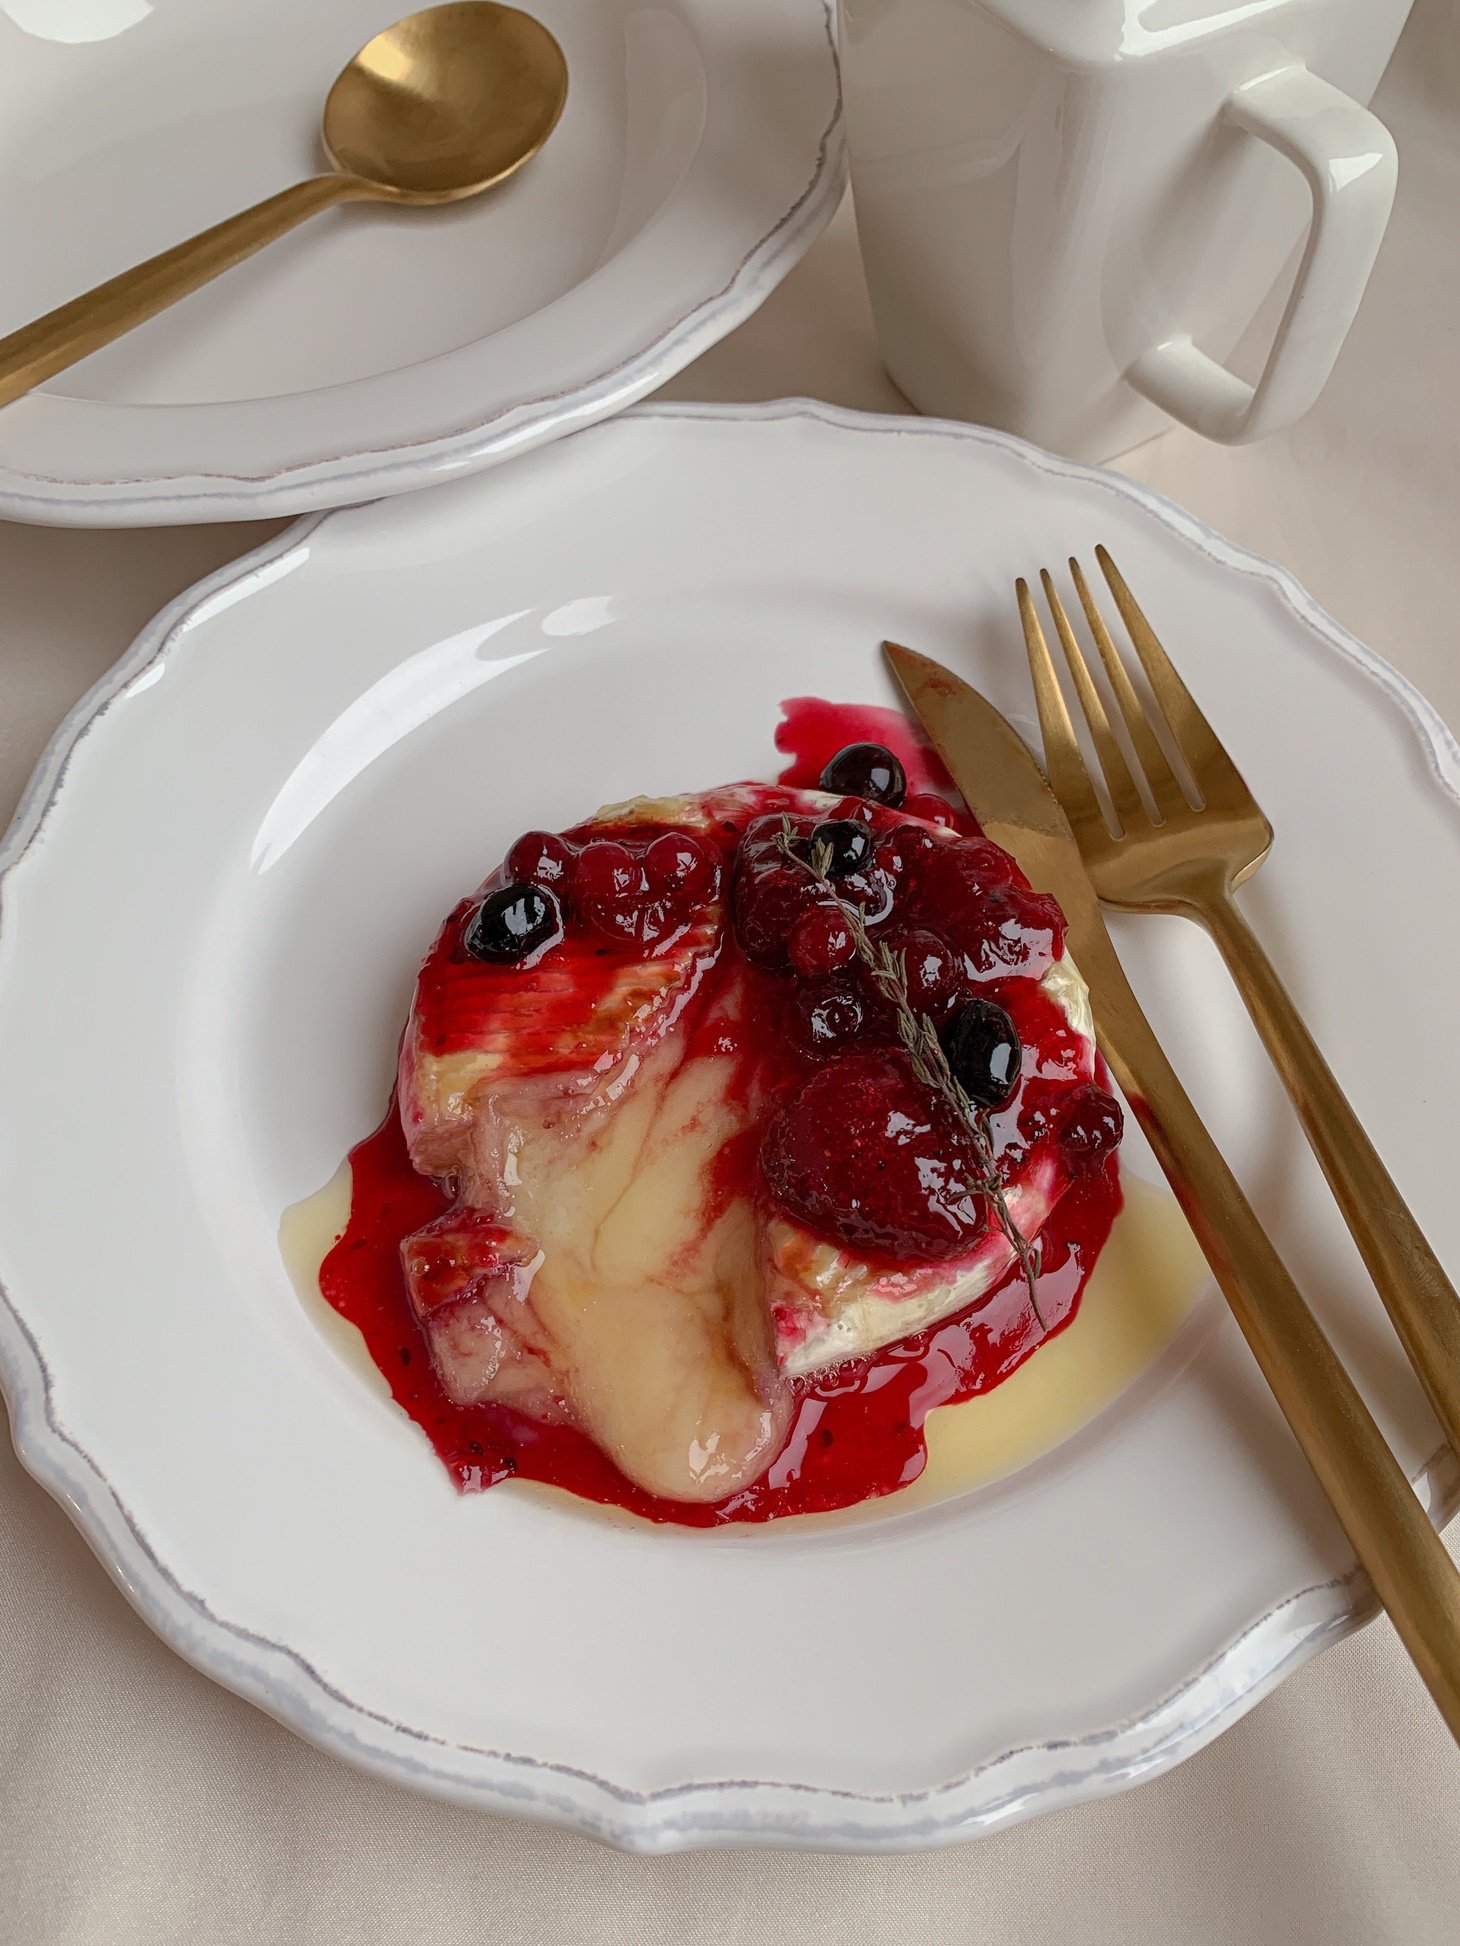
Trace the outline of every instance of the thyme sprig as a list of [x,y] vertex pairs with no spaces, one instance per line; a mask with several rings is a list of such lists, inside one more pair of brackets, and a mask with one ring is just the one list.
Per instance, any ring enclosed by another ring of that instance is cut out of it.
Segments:
[[949,1105],[970,1137],[979,1165],[979,1175],[965,1184],[969,1191],[987,1197],[1022,1269],[1032,1310],[1042,1333],[1049,1329],[1037,1295],[1037,1255],[1014,1221],[996,1161],[986,1114],[971,1099],[954,1074],[931,1017],[911,1006],[905,955],[870,937],[861,909],[841,896],[830,873],[831,847],[824,841],[814,841],[808,858],[800,852],[789,817],[783,816],[775,842],[778,852],[817,881],[827,899],[837,906],[872,985],[893,1010],[899,1040],[917,1080]]

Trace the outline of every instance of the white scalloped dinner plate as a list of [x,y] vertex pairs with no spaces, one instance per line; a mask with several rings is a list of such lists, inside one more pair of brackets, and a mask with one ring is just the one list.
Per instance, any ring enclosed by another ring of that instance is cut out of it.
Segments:
[[[301,523],[163,614],[59,734],[10,835],[0,896],[0,1359],[22,1460],[70,1511],[129,1599],[183,1656],[337,1755],[444,1798],[551,1820],[645,1850],[749,1841],[884,1850],[937,1844],[1130,1784],[1189,1755],[1368,1609],[1348,1551],[1224,1310],[1209,1291],[1158,1365],[1074,1439],[997,1486],[860,1522],[699,1533],[608,1521],[568,1499],[505,1488],[459,1498],[418,1433],[329,1346],[291,1287],[276,1242],[281,1212],[322,1183],[383,1108],[415,961],[441,914],[525,824],[560,825],[603,801],[774,771],[770,734],[786,695],[891,702],[877,646],[889,634],[946,659],[1026,726],[1031,712],[1010,589],[1016,573],[1110,544],[1277,825],[1276,852],[1244,898],[1442,1257],[1460,1262],[1452,1119],[1460,1072],[1435,972],[1456,963],[1457,749],[1429,706],[1281,575],[1144,489],[978,430],[788,406],[640,411],[469,482]],[[1427,1469],[1440,1442],[1208,945],[1179,921],[1125,920],[1118,935],[1161,1033],[1408,1467],[1448,1514],[1456,1482]]]
[[[571,71],[567,110],[541,155],[501,189],[453,208],[410,210],[357,206],[328,213],[0,413],[0,519],[83,526],[144,525],[288,515],[390,495],[475,470],[611,414],[656,388],[749,315],[796,262],[835,210],[845,178],[831,0],[529,0],[563,45]],[[318,121],[330,80],[355,49],[409,5],[402,0],[6,0],[0,25],[0,334],[323,166]]]

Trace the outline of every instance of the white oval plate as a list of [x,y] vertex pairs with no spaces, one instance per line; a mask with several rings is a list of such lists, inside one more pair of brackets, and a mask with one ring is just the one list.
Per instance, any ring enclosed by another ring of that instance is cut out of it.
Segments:
[[[565,48],[571,74],[568,108],[541,156],[498,191],[455,207],[414,211],[363,206],[328,213],[0,414],[0,519],[83,526],[144,525],[288,515],[385,496],[474,470],[613,413],[660,385],[751,313],[805,251],[836,207],[845,176],[830,0],[530,0]],[[8,332],[106,278],[323,166],[318,119],[333,74],[398,8],[373,0],[11,0],[0,12],[0,333]]]
[[[862,1523],[697,1533],[620,1524],[508,1487],[460,1499],[417,1432],[327,1346],[280,1264],[278,1221],[380,1116],[417,955],[442,913],[525,824],[560,825],[603,801],[771,771],[778,703],[792,693],[891,701],[877,646],[887,633],[948,660],[1027,726],[1030,702],[1010,590],[1016,573],[1109,543],[1275,821],[1279,844],[1248,896],[1261,929],[1443,1257],[1460,1258],[1451,1122],[1460,1074],[1432,970],[1456,963],[1457,750],[1422,699],[1274,571],[1143,489],[976,430],[786,406],[637,412],[471,482],[303,523],[167,611],[63,729],[10,837],[0,901],[0,1357],[23,1461],[65,1504],[132,1601],[181,1654],[335,1753],[446,1798],[555,1820],[635,1848],[771,1841],[869,1849],[932,1845],[1128,1784],[1190,1754],[1363,1611],[1349,1553],[1221,1306],[1208,1297],[1160,1366],[1080,1435],[1000,1486]],[[1181,1068],[1416,1478],[1440,1443],[1214,958],[1194,929],[1151,919],[1121,925],[1131,967]]]

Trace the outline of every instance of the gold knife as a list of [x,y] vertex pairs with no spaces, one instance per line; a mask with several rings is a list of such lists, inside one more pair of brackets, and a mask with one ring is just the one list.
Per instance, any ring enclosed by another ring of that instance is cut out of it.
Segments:
[[1296,1439],[1309,1460],[1377,1593],[1456,1739],[1460,1739],[1460,1575],[1361,1397],[1303,1299],[1180,1083],[1123,972],[1070,826],[1033,757],[1005,718],[968,683],[924,656],[889,642],[883,648],[900,686],[986,834],[1012,854],[1035,888],[1055,895],[1067,918],[1069,951],[1089,986],[1098,1045],[1157,1158]]

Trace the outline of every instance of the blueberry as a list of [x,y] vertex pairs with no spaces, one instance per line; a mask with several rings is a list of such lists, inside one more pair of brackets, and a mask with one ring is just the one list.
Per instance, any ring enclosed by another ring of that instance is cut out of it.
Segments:
[[901,806],[906,795],[907,781],[903,766],[892,751],[874,742],[857,742],[844,747],[831,758],[821,774],[820,789],[837,795],[861,797],[893,809]]
[[827,855],[826,875],[834,880],[856,875],[871,860],[873,849],[873,836],[865,824],[850,818],[820,822],[811,833],[810,848],[813,860],[819,850],[824,849]]
[[954,1077],[977,1108],[1000,1108],[1010,1100],[1018,1083],[1022,1051],[1018,1033],[1009,1015],[993,1002],[979,998],[962,1005],[941,1030],[940,1038]]
[[518,962],[561,939],[563,930],[560,902],[550,889],[530,882],[509,883],[486,897],[467,926],[463,940],[466,950],[474,958],[491,963],[508,964]]

